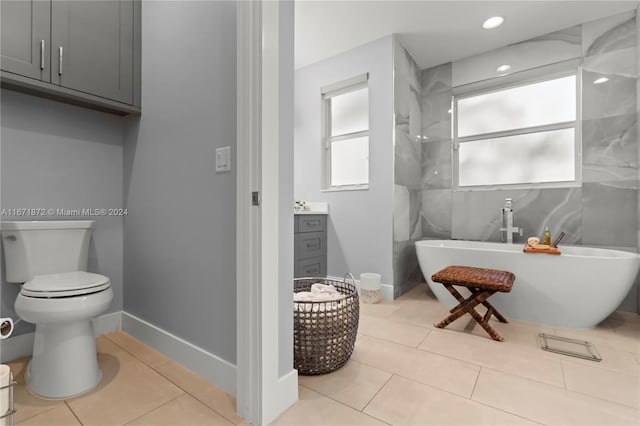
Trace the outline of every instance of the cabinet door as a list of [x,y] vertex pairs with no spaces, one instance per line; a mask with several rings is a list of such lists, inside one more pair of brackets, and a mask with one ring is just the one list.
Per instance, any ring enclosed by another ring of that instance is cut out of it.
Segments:
[[47,0],[3,0],[0,2],[1,32],[0,36],[1,42],[1,57],[0,61],[2,70],[39,80],[50,81],[50,19],[51,3]]
[[133,95],[134,9],[133,0],[78,0],[64,1],[54,0],[52,4],[51,27],[52,82],[61,86],[125,103],[131,104]]

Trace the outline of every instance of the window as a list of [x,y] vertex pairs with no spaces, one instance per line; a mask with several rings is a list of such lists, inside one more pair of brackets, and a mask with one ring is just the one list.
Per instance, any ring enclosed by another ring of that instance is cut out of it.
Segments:
[[544,79],[539,77],[533,80],[512,75],[507,86],[496,88],[487,88],[454,95],[453,137],[454,141],[454,163],[457,167],[457,188],[500,185],[535,184],[541,186],[553,186],[573,184],[578,180],[579,168],[577,152],[579,148],[577,129],[577,72],[574,66],[570,71],[556,72]]
[[324,170],[324,189],[329,190],[360,189],[368,189],[369,177],[369,101],[367,80],[369,76],[365,74],[321,89],[322,103],[322,134]]

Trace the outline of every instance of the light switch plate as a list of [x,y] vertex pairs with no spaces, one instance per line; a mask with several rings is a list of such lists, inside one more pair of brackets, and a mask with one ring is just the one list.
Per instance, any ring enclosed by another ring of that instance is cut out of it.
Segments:
[[216,173],[226,172],[231,170],[231,146],[216,148]]

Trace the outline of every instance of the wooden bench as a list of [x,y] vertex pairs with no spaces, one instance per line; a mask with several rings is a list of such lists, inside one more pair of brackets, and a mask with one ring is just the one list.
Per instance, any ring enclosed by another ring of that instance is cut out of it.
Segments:
[[[509,322],[486,300],[496,292],[510,292],[515,278],[513,273],[506,271],[464,266],[449,266],[432,275],[432,281],[441,283],[455,297],[459,304],[450,310],[450,315],[434,326],[442,329],[468,312],[495,341],[503,341],[502,337],[489,325],[489,319],[493,315],[501,322],[505,323]],[[465,299],[453,286],[460,286],[467,287],[472,294]],[[488,310],[483,317],[473,308],[482,303]]]

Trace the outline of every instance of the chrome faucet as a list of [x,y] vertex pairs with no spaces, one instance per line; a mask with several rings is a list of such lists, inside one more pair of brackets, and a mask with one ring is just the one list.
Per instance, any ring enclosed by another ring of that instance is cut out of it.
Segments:
[[517,233],[521,236],[523,236],[523,228],[513,226],[513,217],[512,198],[505,198],[505,204],[502,210],[503,222],[503,227],[499,229],[502,232],[506,232],[506,242],[510,244],[513,243],[513,234]]

